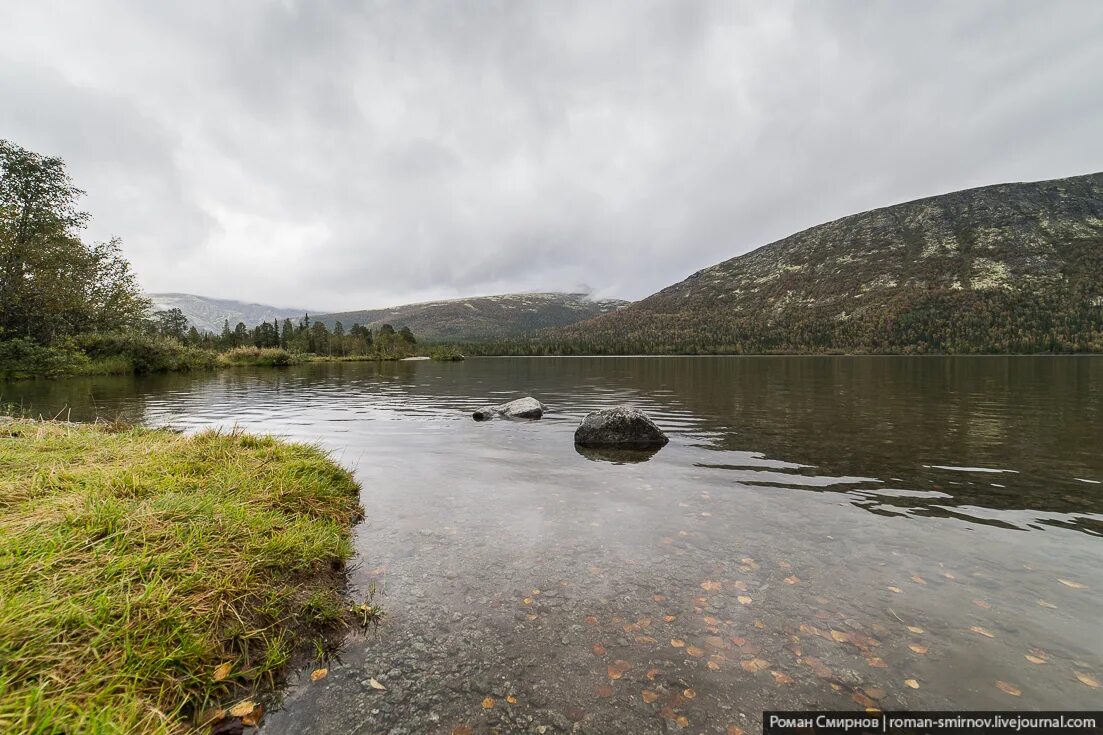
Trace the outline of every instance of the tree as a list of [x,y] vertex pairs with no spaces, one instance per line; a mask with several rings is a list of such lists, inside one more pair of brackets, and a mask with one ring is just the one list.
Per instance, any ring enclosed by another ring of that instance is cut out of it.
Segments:
[[232,338],[233,346],[245,346],[249,339],[249,333],[247,327],[243,322],[239,322],[236,326]]
[[37,154],[0,139],[0,339],[28,337],[46,345],[58,339],[87,332],[124,330],[140,326],[150,304],[143,298],[129,264],[122,256],[118,239],[88,246],[78,237],[89,216],[76,206],[83,192],[72,184],[61,159]]
[[408,344],[412,345],[416,344],[416,340],[412,332],[409,327],[404,326],[400,329],[398,333]]
[[290,319],[286,318],[283,323],[280,338],[280,347],[287,349],[289,348],[294,332],[294,328]]
[[188,328],[188,320],[179,308],[173,308],[168,310],[155,312],[152,319],[154,326],[156,332],[161,335],[171,337],[183,341],[185,338]]
[[345,353],[345,331],[342,322],[336,320],[332,335],[332,347],[338,356],[343,356]]

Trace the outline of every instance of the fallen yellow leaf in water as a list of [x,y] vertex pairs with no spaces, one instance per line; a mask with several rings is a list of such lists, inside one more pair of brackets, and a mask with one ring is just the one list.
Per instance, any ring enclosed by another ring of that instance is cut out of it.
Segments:
[[920,644],[912,643],[907,646],[913,651],[918,654],[923,655],[929,651],[928,647]]
[[1021,690],[1012,684],[1002,681],[997,680],[995,683],[997,688],[1012,696],[1017,697],[1021,696]]
[[995,638],[994,634],[982,627],[978,626],[971,626],[969,630],[980,635],[990,638]]
[[458,725],[451,730],[451,735],[474,735],[474,731],[472,727],[468,725]]
[[739,636],[731,636],[730,639],[733,644],[737,646],[741,647],[745,645],[747,641],[745,637]]
[[1057,609],[1057,606],[1044,600],[1040,599],[1037,600],[1037,604],[1042,607],[1050,609]]
[[907,626],[907,629],[911,632],[915,634],[921,634],[925,632],[924,629],[918,626]]
[[887,668],[887,664],[881,657],[871,656],[866,659],[867,663],[870,667],[879,668]]
[[614,680],[618,680],[622,678],[624,672],[617,668],[610,666],[607,671],[609,679]]
[[711,635],[705,637],[705,642],[707,646],[714,648],[723,649],[729,647],[721,636]]
[[750,660],[743,660],[739,663],[743,669],[749,672],[754,673],[767,668],[768,664],[765,660],[758,658],[754,658]]
[[667,597],[661,594],[654,594],[652,600],[658,603],[665,602],[667,599]]
[[585,621],[588,625],[595,626],[598,624],[598,619],[594,616],[586,616]]
[[541,590],[536,588],[535,588],[531,590],[531,594],[535,596],[539,596],[541,594]]
[[710,626],[716,626],[719,624],[719,620],[715,616],[707,615],[702,618],[706,624]]
[[481,707],[486,710],[492,709],[494,705],[494,699],[489,696],[483,699],[481,703]]
[[653,644],[657,642],[655,638],[645,635],[639,635],[634,638],[635,642],[639,644]]
[[1071,588],[1076,589],[1086,589],[1086,585],[1082,584],[1078,582],[1072,581],[1065,579],[1059,578],[1058,581],[1062,584]]
[[750,605],[753,601],[751,596],[747,595],[741,595],[736,598],[738,602],[743,605]]
[[841,631],[835,630],[833,628],[830,632],[832,639],[837,642],[846,642],[848,638],[847,634]]
[[1047,663],[1045,659],[1041,657],[1035,655],[1029,654],[1025,654],[1025,658],[1030,662],[1036,664],[1043,665]]
[[1095,678],[1089,674],[1077,671],[1074,671],[1076,678],[1085,685],[1092,688],[1099,688],[1103,685]]
[[913,689],[919,689],[919,683],[914,679],[906,679],[904,682],[905,685]]
[[671,646],[677,648],[681,648],[685,646],[684,640],[678,639],[670,639]]
[[539,616],[536,614],[531,613],[526,615],[527,620],[532,621],[536,620]]
[[694,699],[696,696],[696,691],[690,688],[683,689],[683,696],[687,699]]
[[662,671],[658,668],[654,667],[649,669],[646,673],[646,677],[649,681],[653,681],[660,672]]
[[641,697],[644,702],[649,704],[655,702],[659,698],[659,694],[652,690],[646,690],[646,689],[641,692]]
[[890,587],[886,588],[895,593],[901,593],[904,591],[900,588],[895,586],[888,586]]
[[704,650],[696,646],[691,645],[686,648],[686,654],[696,657],[700,657],[704,655]]
[[861,692],[853,692],[851,699],[868,710],[873,710],[877,709],[877,705],[875,701],[865,694]]
[[241,718],[252,712],[256,706],[252,700],[243,700],[233,706],[230,710],[230,715]]
[[705,580],[699,585],[703,590],[710,591],[716,591],[720,590],[722,586],[720,582]]
[[711,670],[716,671],[720,670],[720,666],[718,662],[713,658],[707,662],[707,667]]
[[738,591],[744,592],[748,590],[748,586],[743,580],[738,580],[732,584]]
[[926,585],[927,583],[923,578],[917,575],[913,575],[910,579],[918,584]]
[[800,579],[794,575],[790,575],[784,579],[785,583],[791,585],[795,585],[799,583]]
[[689,726],[689,721],[687,717],[683,715],[679,715],[674,720],[677,725],[681,728],[685,728]]
[[508,695],[506,698],[507,703],[511,704],[512,705],[516,705],[518,702],[517,698],[513,695]]
[[230,674],[232,670],[232,662],[225,662],[215,668],[212,675],[213,680],[217,682],[225,680]]
[[676,616],[667,614],[669,615],[663,615],[663,620],[666,622],[671,622],[675,620]]
[[739,727],[735,725],[728,725],[726,729],[726,735],[744,735],[744,731]]
[[262,718],[264,713],[264,705],[257,705],[253,710],[242,717],[241,720],[243,725],[250,727],[256,726]]
[[384,690],[387,688],[374,678],[369,678],[369,684],[373,689],[380,690]]
[[984,600],[980,599],[974,599],[973,602],[974,604],[983,609],[990,609],[991,605]]
[[319,668],[312,671],[310,678],[312,682],[316,682],[325,678],[328,674],[328,668]]
[[527,597],[523,599],[523,604],[528,605],[532,605],[534,601],[532,597]]
[[776,671],[771,671],[772,676],[775,680],[776,684],[781,685],[786,685],[794,683],[794,680],[788,675],[782,672]]
[[599,656],[604,656],[606,652],[605,648],[601,643],[596,643],[591,646],[593,654]]

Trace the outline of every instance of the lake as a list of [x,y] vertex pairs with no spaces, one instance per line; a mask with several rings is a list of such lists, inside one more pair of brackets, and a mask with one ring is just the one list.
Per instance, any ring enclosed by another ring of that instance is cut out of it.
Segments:
[[[0,398],[36,414],[81,419],[118,416],[188,429],[233,425],[322,444],[357,472],[367,519],[354,532],[359,555],[350,577],[355,595],[379,588],[387,617],[380,627],[352,635],[322,682],[297,672],[261,730],[268,733],[663,732],[756,732],[763,709],[880,707],[886,709],[1103,709],[1103,622],[1103,357],[613,357],[605,358],[486,358],[457,363],[416,362],[315,364],[282,369],[10,383]],[[671,436],[670,444],[643,462],[576,452],[571,434],[586,411],[622,403],[642,407]],[[540,422],[472,421],[473,408],[531,394],[551,408]]]

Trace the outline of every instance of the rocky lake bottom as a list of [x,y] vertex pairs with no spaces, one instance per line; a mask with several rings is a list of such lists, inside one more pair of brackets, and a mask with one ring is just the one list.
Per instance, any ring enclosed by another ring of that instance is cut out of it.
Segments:
[[[356,596],[375,589],[386,614],[381,624],[351,635],[317,682],[309,669],[293,673],[259,728],[263,733],[754,733],[765,709],[1099,709],[1103,704],[1103,452],[1103,358],[684,358],[486,358],[457,363],[321,364],[286,369],[12,384],[2,399],[50,416],[68,407],[73,419],[117,415],[189,429],[232,425],[322,444],[360,479],[366,519],[356,530],[357,560],[349,579]],[[670,444],[641,462],[576,451],[571,435],[587,410],[621,404],[641,407],[671,436]],[[540,421],[472,421],[472,409],[531,394],[549,407]]]

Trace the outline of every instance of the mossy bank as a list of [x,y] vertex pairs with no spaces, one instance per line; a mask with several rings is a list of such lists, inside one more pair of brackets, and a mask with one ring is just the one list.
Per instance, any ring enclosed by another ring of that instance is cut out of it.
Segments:
[[239,433],[205,432],[192,437],[163,430],[0,419],[0,684],[0,731],[15,733],[174,733],[188,729],[204,709],[271,685],[275,675],[294,655],[344,621],[343,566],[352,554],[350,527],[362,516],[355,479],[317,448]]

